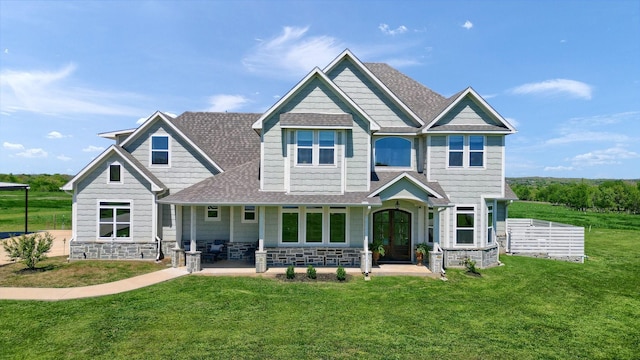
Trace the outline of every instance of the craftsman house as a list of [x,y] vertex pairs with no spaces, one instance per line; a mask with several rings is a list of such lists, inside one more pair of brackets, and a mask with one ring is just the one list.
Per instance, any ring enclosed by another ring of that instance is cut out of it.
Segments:
[[470,87],[446,99],[384,63],[362,63],[347,49],[324,69],[315,68],[263,114],[187,112],[175,118],[157,111],[137,128],[99,134],[115,142],[62,188],[73,192],[73,238],[69,245],[71,259],[154,259],[165,254],[172,256],[175,265],[186,259],[189,270],[197,271],[212,249],[223,252],[222,258],[255,260],[257,272],[269,266],[303,265],[360,267],[370,272],[369,242],[382,242],[387,253],[379,261],[407,263],[415,262],[415,245],[426,242],[433,247],[432,270],[439,271],[445,266],[460,266],[466,257],[474,258],[482,268],[498,264],[499,242],[504,240],[508,203],[516,197],[505,182],[505,136],[517,131]]

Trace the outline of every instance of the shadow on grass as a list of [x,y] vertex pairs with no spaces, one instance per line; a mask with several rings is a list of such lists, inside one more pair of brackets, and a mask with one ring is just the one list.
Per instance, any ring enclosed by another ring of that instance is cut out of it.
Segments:
[[60,265],[48,264],[48,265],[32,268],[34,269],[26,268],[20,269],[15,271],[16,274],[23,275],[39,273],[55,270],[62,267]]

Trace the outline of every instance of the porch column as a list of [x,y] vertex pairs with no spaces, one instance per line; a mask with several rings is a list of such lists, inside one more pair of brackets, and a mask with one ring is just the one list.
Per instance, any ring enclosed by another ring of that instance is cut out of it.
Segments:
[[368,275],[371,271],[371,261],[372,259],[369,250],[368,246],[369,240],[369,215],[371,210],[371,206],[369,206],[363,210],[363,219],[364,229],[363,250],[361,254],[361,270],[365,275],[365,279],[369,279]]
[[257,207],[258,213],[259,236],[258,241],[258,248],[255,253],[256,271],[258,273],[262,273],[266,272],[267,268],[267,252],[264,248],[265,226],[265,206],[261,206]]
[[196,207],[191,205],[190,210],[190,252],[192,252],[196,251]]
[[185,252],[182,246],[182,222],[183,206],[175,205],[176,217],[176,234],[175,236],[176,242],[172,251],[172,267],[180,267],[186,265],[185,260]]
[[202,270],[201,265],[201,252],[196,250],[196,207],[191,205],[190,210],[190,247],[190,251],[186,253],[186,262],[187,270],[189,273]]

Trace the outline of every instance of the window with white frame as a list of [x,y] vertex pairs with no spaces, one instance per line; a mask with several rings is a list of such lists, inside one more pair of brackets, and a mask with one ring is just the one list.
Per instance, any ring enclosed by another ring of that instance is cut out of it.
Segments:
[[475,207],[456,207],[456,244],[461,245],[473,245],[474,243],[475,234],[474,230],[475,226]]
[[429,211],[428,214],[428,225],[427,223],[428,229],[428,241],[429,243],[433,243],[434,241],[434,213],[433,211]]
[[323,212],[322,207],[307,207],[305,213],[306,220],[305,223],[305,243],[323,243]]
[[156,135],[151,137],[151,165],[169,165],[169,136],[163,135]]
[[473,135],[469,136],[457,135],[450,135],[448,138],[448,167],[484,167],[485,143],[485,137],[481,135]]
[[493,215],[493,205],[488,205],[487,222],[487,244],[491,244],[493,241],[493,228],[494,228],[493,224],[494,220]]
[[296,130],[296,165],[335,165],[335,155],[336,133],[332,130]]
[[298,243],[299,241],[298,237],[299,233],[299,209],[296,207],[283,207],[281,213],[281,243]]
[[375,159],[375,166],[383,167],[411,167],[411,152],[412,144],[410,140],[399,137],[385,137],[375,141],[374,151]]
[[126,239],[131,237],[131,202],[101,201],[98,206],[98,215],[99,213],[98,224],[99,232],[98,237],[102,239]]
[[346,208],[335,208],[333,207],[329,209],[329,243],[336,244],[342,243],[346,243],[346,237],[347,219]]
[[252,223],[257,222],[256,207],[257,206],[244,206],[244,210],[243,215],[242,222],[247,223]]
[[205,221],[219,221],[220,219],[220,211],[219,206],[214,205],[210,205],[206,207],[205,216]]
[[109,175],[108,182],[111,183],[122,183],[122,168],[120,164],[116,162],[115,162],[109,165]]

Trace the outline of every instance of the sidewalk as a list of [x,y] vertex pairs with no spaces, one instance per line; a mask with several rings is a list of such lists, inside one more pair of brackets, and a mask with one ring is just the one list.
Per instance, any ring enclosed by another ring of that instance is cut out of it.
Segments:
[[95,297],[120,293],[148,286],[176,278],[188,274],[185,268],[170,268],[110,283],[89,286],[69,288],[32,288],[10,287],[0,287],[0,300],[37,300],[52,301]]

